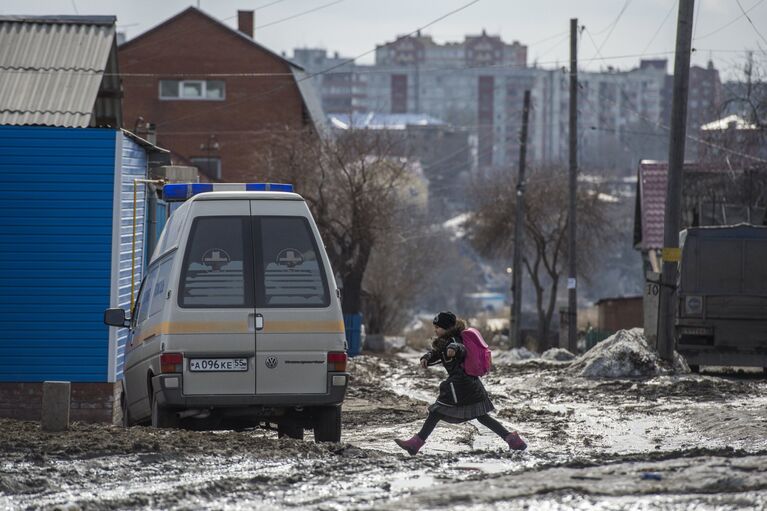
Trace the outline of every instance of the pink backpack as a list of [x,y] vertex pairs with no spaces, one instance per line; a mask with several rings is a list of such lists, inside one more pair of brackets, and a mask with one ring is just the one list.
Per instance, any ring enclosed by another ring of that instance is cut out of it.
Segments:
[[472,376],[484,376],[490,371],[492,360],[491,352],[479,331],[474,328],[468,328],[461,332],[461,337],[466,350],[466,356],[463,365],[465,373]]

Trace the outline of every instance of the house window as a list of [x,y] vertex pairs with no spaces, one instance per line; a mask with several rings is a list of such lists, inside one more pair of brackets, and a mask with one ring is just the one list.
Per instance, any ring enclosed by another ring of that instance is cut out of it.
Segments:
[[160,80],[159,89],[160,99],[165,100],[225,100],[225,82],[220,80]]
[[221,179],[221,163],[220,158],[214,157],[194,157],[189,160],[196,167],[205,175],[209,178],[218,180]]

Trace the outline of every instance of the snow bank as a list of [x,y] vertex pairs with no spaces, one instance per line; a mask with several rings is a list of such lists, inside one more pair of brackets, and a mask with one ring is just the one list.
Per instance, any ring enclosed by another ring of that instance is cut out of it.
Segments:
[[559,348],[551,348],[543,353],[541,356],[542,359],[552,361],[569,361],[574,359],[576,357],[572,353],[565,349]]
[[636,328],[629,330],[620,330],[612,336],[598,344],[576,360],[568,369],[573,375],[592,378],[617,378],[654,376],[679,372],[689,372],[689,368],[681,357],[675,352],[673,364],[669,364],[660,359],[659,355],[648,345],[642,329]]
[[538,355],[524,347],[520,348],[516,348],[506,351],[505,350],[500,352],[496,351],[493,354],[493,363],[512,363],[530,359],[537,358]]

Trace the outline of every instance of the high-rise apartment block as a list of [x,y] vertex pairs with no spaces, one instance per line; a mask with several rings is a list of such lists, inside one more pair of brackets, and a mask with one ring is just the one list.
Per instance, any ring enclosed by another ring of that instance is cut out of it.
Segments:
[[[466,37],[462,42],[438,44],[429,36],[419,33],[377,46],[374,65],[358,65],[337,56],[328,57],[324,50],[295,50],[294,60],[314,74],[326,113],[349,113],[372,112],[395,114],[413,113],[426,114],[470,131],[474,147],[474,163],[480,171],[490,168],[517,165],[524,89],[531,89],[532,103],[528,140],[528,159],[535,164],[562,164],[568,160],[569,71],[565,68],[548,69],[527,65],[527,47],[515,41],[510,44],[483,31],[480,35]],[[671,86],[666,59],[658,60],[641,60],[638,67],[626,71],[610,67],[598,72],[579,72],[578,125],[579,160],[582,166],[634,169],[639,158],[665,159],[667,155]],[[696,133],[699,125],[717,119],[721,97],[718,72],[710,65],[706,68],[693,67],[691,73],[688,133]]]

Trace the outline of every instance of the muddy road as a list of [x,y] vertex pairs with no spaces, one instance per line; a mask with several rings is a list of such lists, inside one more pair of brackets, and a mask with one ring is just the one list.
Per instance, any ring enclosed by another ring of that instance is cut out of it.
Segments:
[[341,444],[323,444],[278,438],[275,432],[260,430],[208,432],[75,424],[67,434],[42,434],[37,423],[0,420],[0,509],[394,509],[398,510],[453,509],[767,509],[767,383],[762,375],[727,371],[700,375],[686,374],[635,379],[587,379],[574,376],[569,363],[534,360],[498,364],[484,380],[498,411],[495,417],[520,432],[529,444],[527,452],[509,452],[498,437],[474,422],[460,425],[440,424],[418,456],[410,457],[394,444],[394,437],[409,437],[419,429],[444,371],[440,368],[419,369],[416,351],[381,357],[361,356],[349,362],[353,380],[343,413],[344,429]]

